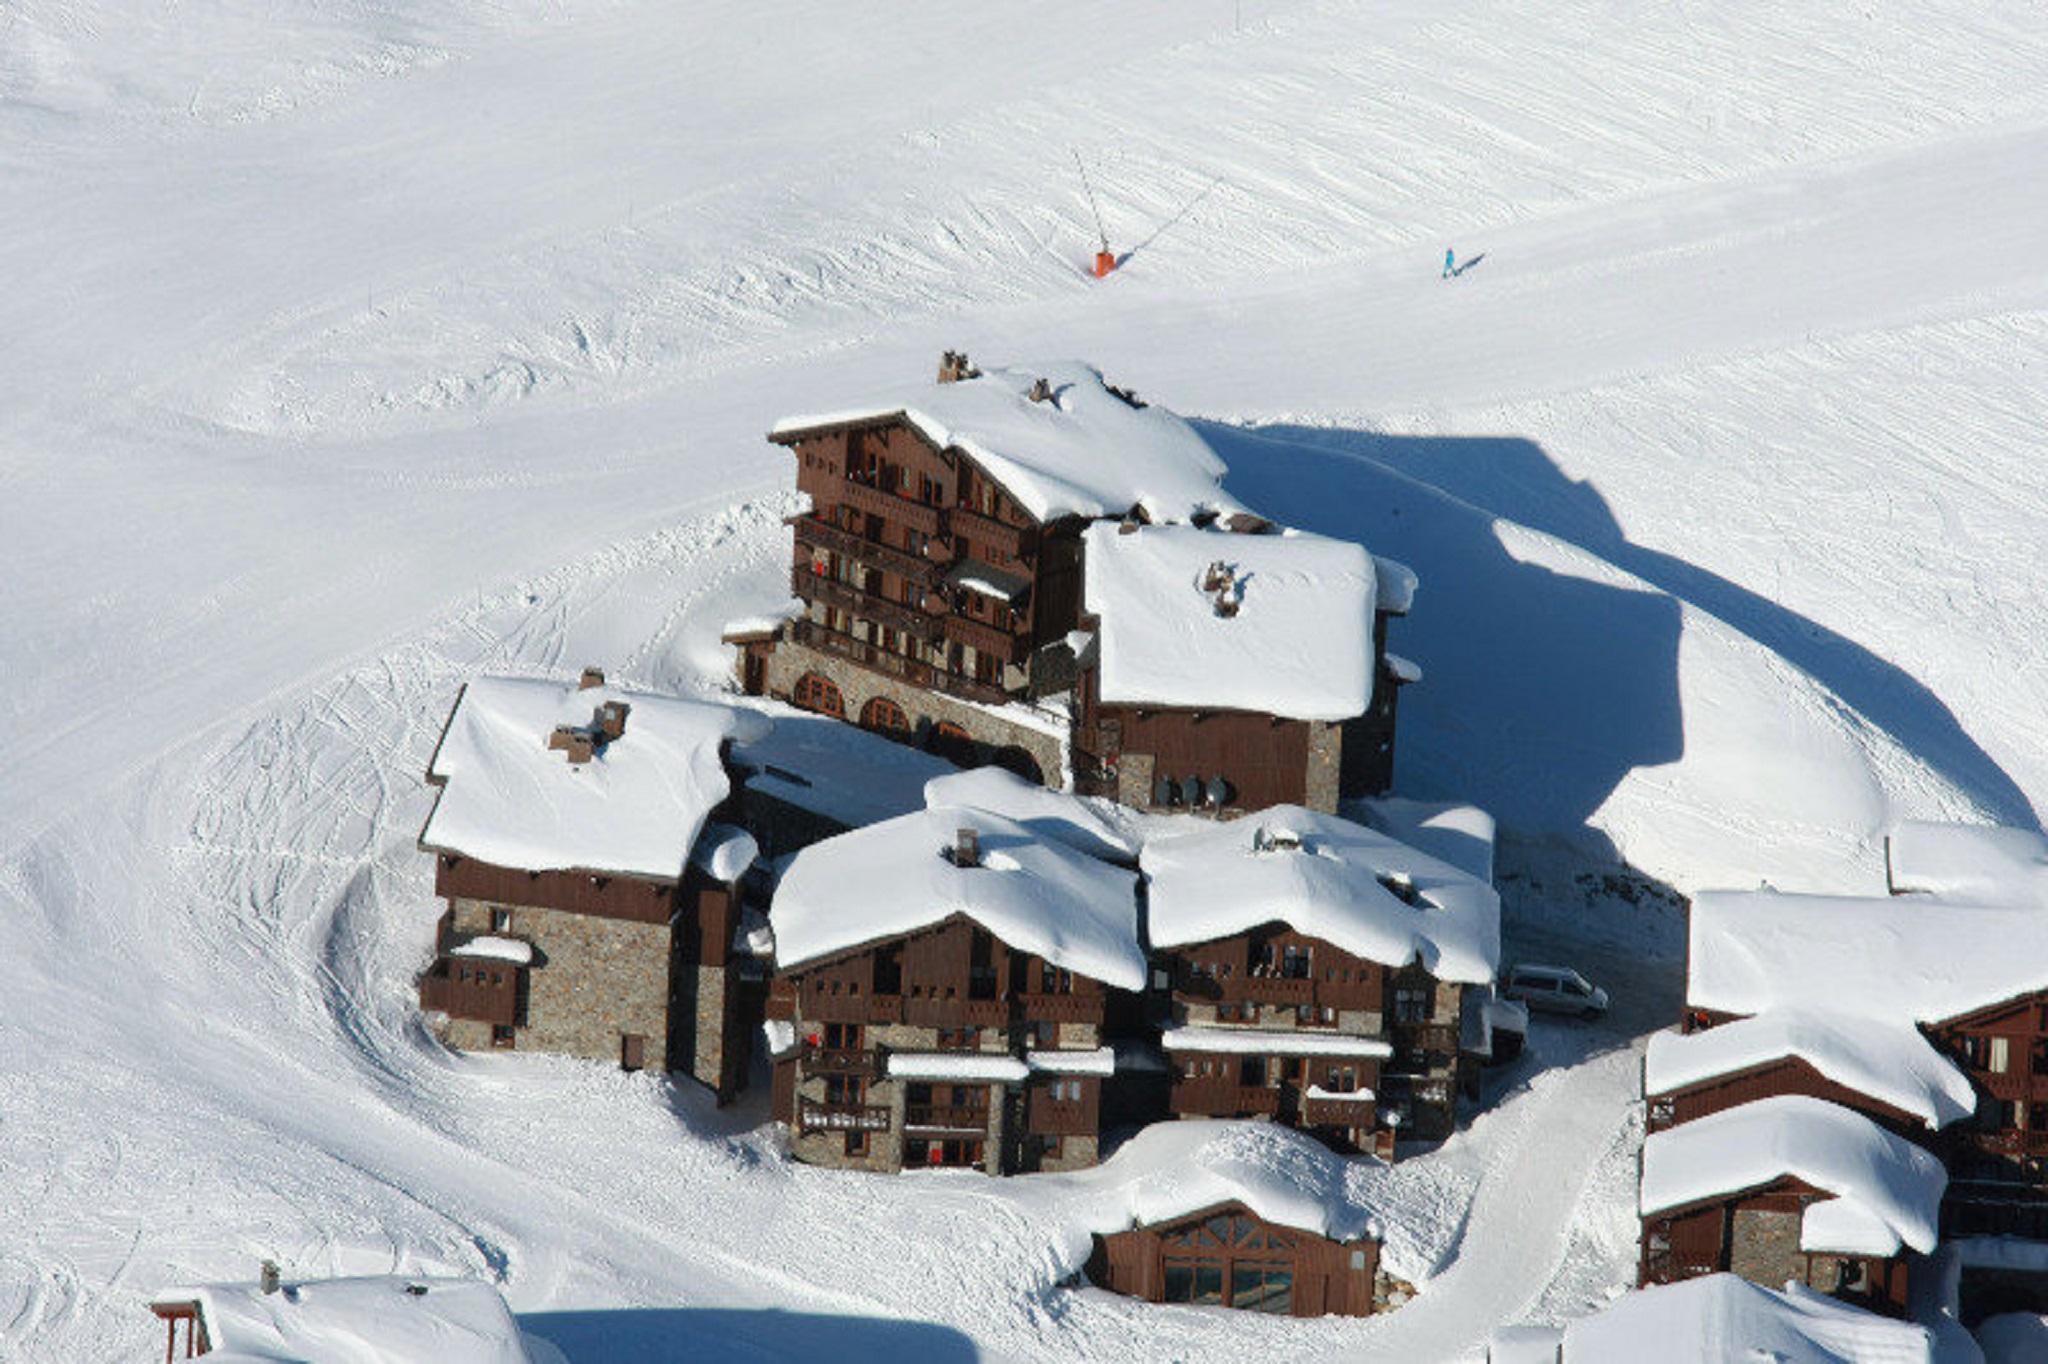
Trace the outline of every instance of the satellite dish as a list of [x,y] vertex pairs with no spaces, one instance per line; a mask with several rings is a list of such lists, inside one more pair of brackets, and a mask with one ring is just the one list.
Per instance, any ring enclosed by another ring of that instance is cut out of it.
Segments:
[[1182,802],[1193,808],[1200,803],[1202,795],[1202,782],[1198,776],[1191,775],[1181,779],[1179,785]]
[[1225,805],[1231,793],[1230,783],[1219,776],[1213,778],[1207,783],[1206,792],[1209,803],[1220,809]]
[[1156,779],[1153,785],[1152,802],[1155,807],[1166,807],[1175,803],[1177,791],[1173,780],[1163,776]]

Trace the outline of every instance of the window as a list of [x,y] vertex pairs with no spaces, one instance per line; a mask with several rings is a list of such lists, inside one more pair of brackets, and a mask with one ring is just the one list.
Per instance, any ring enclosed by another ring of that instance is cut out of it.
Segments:
[[1050,1048],[1056,1045],[1058,1040],[1058,1024],[1040,1019],[1032,1024],[1032,1045],[1039,1048]]
[[829,1049],[840,1050],[859,1050],[862,1044],[861,1039],[862,1028],[859,1024],[839,1023],[827,1023],[824,1029],[824,1046]]
[[499,1048],[511,1048],[515,1046],[516,1039],[515,1030],[511,1025],[493,1025],[492,1032],[492,1046]]
[[854,1075],[832,1074],[824,1077],[826,1101],[831,1105],[856,1106],[864,1104],[866,1081],[864,1077]]
[[1276,1315],[1291,1315],[1291,1272],[1285,1265],[1234,1262],[1231,1272],[1230,1305],[1237,1309]]
[[1427,1021],[1431,1011],[1430,991],[1412,987],[1403,987],[1395,989],[1393,1016],[1395,1023],[1417,1023]]
[[844,1133],[844,1154],[849,1157],[859,1158],[866,1157],[869,1152],[869,1132],[865,1130],[849,1130]]
[[865,704],[861,712],[860,727],[896,740],[907,738],[911,731],[911,724],[907,715],[897,703],[885,697],[875,697]]
[[1311,965],[1309,948],[1289,944],[1284,950],[1281,965],[1281,976],[1286,979],[1310,979]]
[[838,687],[828,679],[817,673],[807,673],[798,680],[792,692],[792,702],[797,708],[824,714],[841,719],[845,718],[844,702]]
[[491,929],[493,933],[504,933],[512,931],[512,912],[509,908],[495,907],[491,911]]
[[2005,1073],[2009,1065],[2009,1039],[2003,1036],[1993,1036],[1989,1041],[1986,1068],[1993,1073]]
[[1162,1301],[1200,1305],[1223,1305],[1223,1269],[1221,1265],[1168,1261],[1164,1267]]
[[1245,1087],[1264,1087],[1267,1083],[1267,1062],[1265,1057],[1248,1056],[1241,1058],[1239,1084]]
[[1054,967],[1049,963],[1041,963],[1041,992],[1047,994],[1071,994],[1073,989],[1073,977],[1071,971]]

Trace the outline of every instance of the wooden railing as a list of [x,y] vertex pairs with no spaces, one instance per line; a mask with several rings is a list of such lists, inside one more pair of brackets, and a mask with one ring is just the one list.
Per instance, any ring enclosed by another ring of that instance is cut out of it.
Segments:
[[798,1107],[798,1125],[801,1130],[810,1131],[850,1130],[865,1131],[887,1131],[891,1124],[891,1114],[888,1106],[841,1104],[800,1099]]
[[517,1024],[519,977],[524,968],[513,963],[474,958],[455,958],[440,956],[419,981],[419,1001],[423,1010],[445,1012],[449,1017],[511,1027]]
[[921,661],[886,652],[867,642],[801,618],[793,622],[793,637],[800,642],[821,651],[834,653],[881,672],[901,678],[913,685],[994,705],[1009,704],[1013,699],[999,687],[981,683],[936,670]]
[[982,1105],[934,1104],[910,1104],[906,1106],[904,1124],[906,1129],[985,1133],[988,1127],[989,1110]]
[[877,1051],[873,1048],[861,1049],[835,1048],[806,1045],[801,1059],[805,1072],[812,1074],[843,1074],[847,1073],[876,1074],[879,1062]]
[[857,508],[892,519],[928,535],[941,534],[941,514],[938,508],[850,479],[837,485],[835,490],[842,501]]
[[1317,1097],[1304,1094],[1301,1100],[1301,1123],[1306,1126],[1325,1126],[1347,1128],[1373,1126],[1376,1110],[1375,1100],[1370,1098],[1335,1098]]
[[1098,1023],[1102,1021],[1106,1002],[1104,996],[1097,994],[1076,995],[1038,994],[1024,994],[1020,999],[1020,1014],[1025,1021],[1043,1021],[1057,1023]]
[[1315,981],[1304,977],[1289,978],[1276,975],[1247,974],[1236,981],[1233,989],[1225,991],[1225,998],[1235,997],[1243,1000],[1263,1003],[1302,1004],[1311,1002],[1314,994]]
[[1248,1086],[1212,1079],[1178,1080],[1172,1087],[1170,1105],[1174,1113],[1216,1116],[1281,1116],[1284,1107],[1282,1090],[1276,1087]]
[[982,1000],[956,996],[949,998],[929,996],[904,998],[903,1021],[911,1026],[1005,1026],[1010,1020],[1010,1005],[1003,999]]
[[1019,529],[966,508],[957,506],[948,510],[948,529],[952,535],[968,537],[979,551],[983,546],[991,546],[1012,557],[1020,556],[1023,546],[1023,532]]
[[926,584],[936,581],[943,570],[940,564],[898,547],[880,543],[811,515],[800,515],[788,519],[798,541],[841,553],[852,558],[876,564],[901,576]]
[[795,566],[791,574],[791,588],[796,595],[832,605],[904,632],[918,639],[930,641],[941,635],[941,620],[919,609],[814,572],[803,566]]
[[1030,646],[1028,637],[1024,634],[1005,630],[966,616],[954,614],[943,617],[944,632],[947,637],[1008,663],[1018,662],[1028,655]]

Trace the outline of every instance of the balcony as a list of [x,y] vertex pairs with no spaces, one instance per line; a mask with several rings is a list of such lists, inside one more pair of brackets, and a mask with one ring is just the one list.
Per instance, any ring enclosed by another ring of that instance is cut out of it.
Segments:
[[891,519],[928,535],[941,534],[941,515],[938,508],[850,479],[837,485],[835,491],[843,503]]
[[443,1012],[453,1018],[504,1026],[516,1026],[521,975],[525,968],[509,963],[474,958],[441,956],[419,980],[419,997],[422,1010]]
[[792,568],[791,589],[797,595],[840,608],[925,641],[936,640],[940,634],[939,621],[918,609],[813,572],[804,566]]
[[1302,1096],[1301,1105],[1301,1123],[1305,1126],[1316,1127],[1357,1128],[1374,1126],[1377,1103],[1374,1098],[1362,1094],[1358,1097],[1338,1098]]
[[1283,1112],[1282,1091],[1277,1087],[1241,1085],[1212,1079],[1176,1080],[1171,1089],[1170,1108],[1176,1114],[1222,1117],[1281,1116]]
[[1023,531],[963,507],[956,507],[948,510],[949,531],[952,535],[968,537],[979,551],[983,546],[993,547],[1012,558],[1021,556],[1023,546]]
[[941,565],[902,548],[878,543],[852,531],[836,526],[813,515],[800,515],[788,519],[799,542],[838,552],[852,558],[876,565],[899,575],[927,585],[937,580],[943,570]]
[[801,618],[792,623],[792,637],[807,646],[844,657],[880,672],[901,678],[912,685],[992,705],[1005,705],[1013,700],[1002,688],[936,670],[926,663],[886,652],[865,641]]
[[983,1000],[956,996],[949,998],[933,996],[905,997],[902,1021],[912,1026],[956,1027],[964,1026],[999,1027],[1007,1026],[1010,1014],[1009,1002],[1001,999]]
[[904,1123],[906,1131],[987,1134],[989,1110],[985,1106],[953,1104],[910,1104],[906,1106]]
[[1231,992],[1237,998],[1247,1002],[1269,1003],[1294,1006],[1311,1003],[1314,995],[1314,982],[1306,977],[1289,978],[1274,974],[1250,974],[1240,978],[1235,990]]
[[876,1049],[833,1048],[806,1044],[802,1057],[802,1064],[806,1074],[851,1074],[874,1075],[878,1073],[879,1057]]
[[1059,1023],[1102,1023],[1106,1000],[1099,994],[1077,995],[1028,994],[1020,999],[1020,1013],[1025,1020]]
[[943,618],[944,633],[946,637],[1007,663],[1017,663],[1029,655],[1030,647],[1028,636],[997,627],[969,617],[955,614]]
[[798,1108],[798,1126],[801,1131],[885,1131],[891,1127],[891,1110],[885,1105],[836,1104],[800,1098]]

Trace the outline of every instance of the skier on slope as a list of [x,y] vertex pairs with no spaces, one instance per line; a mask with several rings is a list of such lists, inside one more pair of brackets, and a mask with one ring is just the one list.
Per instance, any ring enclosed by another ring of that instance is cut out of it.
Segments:
[[1447,249],[1441,279],[1449,279],[1456,276],[1458,272],[1456,266],[1454,249]]

